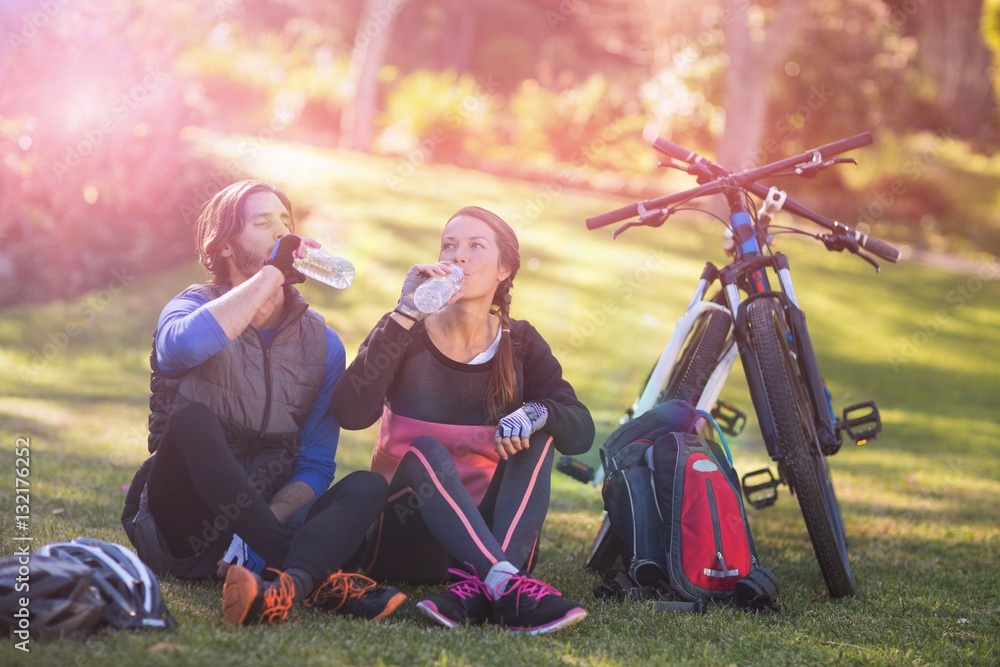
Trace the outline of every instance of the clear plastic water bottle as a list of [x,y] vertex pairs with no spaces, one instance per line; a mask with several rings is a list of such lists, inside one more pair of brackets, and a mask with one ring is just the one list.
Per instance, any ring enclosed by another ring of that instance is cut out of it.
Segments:
[[450,274],[442,276],[433,276],[417,287],[414,294],[414,304],[421,312],[429,314],[440,310],[461,287],[464,281],[464,271],[457,265],[452,265]]
[[293,260],[293,267],[308,277],[338,289],[348,288],[353,282],[356,273],[354,265],[350,261],[323,250],[307,246],[305,258]]

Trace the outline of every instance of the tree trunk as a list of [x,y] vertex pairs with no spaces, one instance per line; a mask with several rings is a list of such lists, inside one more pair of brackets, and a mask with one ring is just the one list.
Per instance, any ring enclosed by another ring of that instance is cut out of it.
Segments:
[[[996,100],[990,75],[992,56],[980,32],[980,24],[983,7],[983,0],[951,0],[947,3],[929,1],[921,4],[913,14],[917,26],[918,58],[921,69],[934,83],[936,91],[935,106],[939,110],[941,122],[951,126],[956,134],[968,138],[995,139],[997,134],[996,117],[997,111]],[[896,9],[900,17],[907,15],[904,6]]]
[[393,25],[406,0],[368,0],[356,36],[348,78],[348,101],[342,112],[339,143],[342,147],[363,151],[370,151],[374,137],[374,124],[378,93],[378,73],[384,61],[391,37]]
[[807,3],[800,0],[784,0],[776,6],[774,15],[767,25],[763,41],[754,43],[749,25],[746,0],[723,0],[722,20],[727,54],[730,61],[725,80],[725,127],[718,151],[718,162],[735,171],[759,166],[756,154],[764,137],[768,105],[774,83],[795,43],[797,28],[805,14]]

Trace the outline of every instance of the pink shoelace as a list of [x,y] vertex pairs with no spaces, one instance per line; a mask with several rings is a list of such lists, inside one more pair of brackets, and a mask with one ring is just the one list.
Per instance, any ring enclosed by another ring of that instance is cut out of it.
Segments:
[[503,594],[504,596],[516,593],[515,611],[520,614],[520,602],[523,595],[530,599],[539,600],[544,597],[552,595],[561,597],[561,593],[551,585],[536,579],[523,575],[512,575],[507,581],[508,583]]
[[444,585],[452,593],[456,594],[461,600],[467,600],[477,595],[485,595],[489,600],[491,597],[489,587],[475,575],[460,569],[450,568],[447,572],[460,580]]

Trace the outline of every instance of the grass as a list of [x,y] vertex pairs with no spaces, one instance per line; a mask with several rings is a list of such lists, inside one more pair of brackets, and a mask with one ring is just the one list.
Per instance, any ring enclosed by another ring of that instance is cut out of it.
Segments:
[[[794,501],[784,491],[776,507],[750,514],[761,557],[782,582],[782,614],[761,619],[720,607],[703,616],[656,613],[638,603],[600,603],[590,595],[598,577],[580,569],[599,522],[600,492],[556,473],[538,574],[587,607],[591,617],[574,628],[546,637],[514,637],[490,627],[443,631],[430,625],[408,604],[387,622],[372,625],[297,610],[288,624],[273,628],[230,628],[219,620],[221,583],[162,580],[165,599],[182,626],[174,633],[109,633],[86,642],[32,642],[29,656],[3,643],[0,663],[37,665],[174,664],[251,665],[255,664],[616,665],[645,664],[996,664],[1000,659],[1000,577],[997,573],[1000,513],[1000,427],[996,419],[1000,374],[995,361],[1000,339],[1000,286],[986,264],[979,277],[904,263],[876,275],[865,263],[790,238],[779,246],[791,255],[796,284],[826,379],[837,405],[875,398],[882,409],[885,433],[866,447],[847,446],[832,461],[860,593],[849,600],[829,601]],[[344,338],[350,358],[376,318],[393,305],[407,266],[434,258],[440,226],[457,207],[474,202],[493,209],[516,224],[522,244],[523,267],[514,291],[514,316],[530,319],[550,341],[598,426],[597,444],[584,459],[596,464],[597,446],[614,428],[686,303],[704,260],[723,261],[719,229],[703,220],[672,221],[660,230],[635,230],[613,242],[606,232],[586,232],[582,220],[624,202],[566,188],[555,191],[443,166],[423,166],[397,183],[386,176],[398,173],[398,162],[272,142],[246,168],[256,176],[277,181],[311,213],[302,230],[355,261],[359,278],[343,293],[307,283],[302,290]],[[0,318],[0,441],[6,481],[0,491],[8,516],[0,525],[4,553],[14,550],[14,446],[17,438],[30,438],[31,527],[34,545],[84,535],[125,543],[118,519],[128,480],[144,456],[149,339],[160,307],[201,273],[191,264],[159,275],[117,283],[73,301],[9,309]],[[342,435],[338,473],[366,467],[375,434],[373,430]],[[752,425],[732,444],[740,471],[766,464],[758,431]],[[723,396],[753,412],[738,372]],[[236,157],[239,140],[215,139],[213,151]],[[431,589],[406,587],[413,600]]]

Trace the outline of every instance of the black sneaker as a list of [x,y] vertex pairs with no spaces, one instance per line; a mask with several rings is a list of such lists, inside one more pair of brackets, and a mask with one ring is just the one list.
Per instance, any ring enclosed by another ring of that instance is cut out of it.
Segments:
[[260,623],[275,624],[285,621],[292,606],[294,597],[294,585],[290,576],[276,570],[269,570],[277,574],[276,581],[266,582],[258,575],[242,566],[233,564],[228,568],[223,589],[223,617],[225,621],[240,626]]
[[479,625],[485,622],[491,613],[489,587],[475,575],[459,569],[448,569],[449,573],[459,580],[445,585],[446,592],[430,596],[417,603],[417,609],[436,622],[446,627],[451,628],[464,624]]
[[371,620],[378,620],[386,617],[402,604],[407,596],[395,588],[378,586],[374,580],[359,574],[343,572],[336,572],[328,577],[302,604],[315,607],[327,612],[346,616]]
[[510,576],[505,583],[505,591],[492,604],[492,622],[512,632],[520,634],[544,634],[564,628],[583,620],[587,616],[587,612],[575,602],[563,599],[560,592],[550,585],[522,574]]

